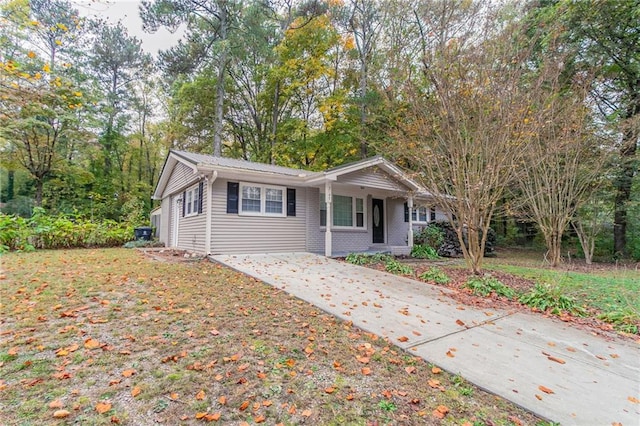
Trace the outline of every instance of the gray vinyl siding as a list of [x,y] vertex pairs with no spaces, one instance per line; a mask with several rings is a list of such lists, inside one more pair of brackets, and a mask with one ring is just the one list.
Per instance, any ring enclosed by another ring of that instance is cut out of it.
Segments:
[[228,215],[226,211],[227,201],[227,179],[217,179],[213,185],[212,212],[212,228],[211,253],[216,254],[222,253],[230,254],[273,252],[300,252],[306,250],[306,217],[307,211],[306,204],[307,198],[307,188],[296,187],[296,216],[279,217],[257,216],[246,216],[233,213]]
[[306,247],[306,251],[313,253],[324,253],[324,232],[320,232],[320,207],[319,202],[320,190],[317,188],[308,188],[307,193],[307,211],[306,232],[307,238]]
[[180,249],[201,253],[205,253],[205,239],[206,217],[206,206],[208,194],[206,194],[206,185],[204,185],[203,192],[203,212],[199,214],[183,217],[181,212],[175,212],[179,217],[179,234],[177,247]]
[[197,176],[191,168],[182,163],[178,162],[174,168],[164,191],[163,197],[182,191],[189,186],[197,181]]
[[[356,230],[332,229],[332,253],[338,253],[355,252],[368,250],[374,246],[372,233],[373,223],[371,208],[373,196],[369,195],[366,197],[367,209],[367,231]],[[407,246],[408,224],[404,222],[404,199],[374,196],[377,198],[382,198],[385,203],[385,245]],[[319,202],[320,189],[315,188],[309,191],[309,210],[307,231],[308,235],[307,251],[317,253],[324,253],[325,247],[325,229],[320,227]]]
[[366,169],[343,175],[338,177],[337,182],[339,183],[378,189],[393,191],[397,191],[403,193],[408,189],[406,187],[387,173],[376,167],[371,167]]
[[408,222],[404,222],[404,199],[392,198],[388,198],[384,201],[386,202],[387,224],[387,245],[396,246],[407,246],[408,233],[409,229]]
[[159,241],[164,243],[166,247],[170,245],[169,237],[171,228],[171,197],[163,197],[161,204],[161,214],[159,234]]

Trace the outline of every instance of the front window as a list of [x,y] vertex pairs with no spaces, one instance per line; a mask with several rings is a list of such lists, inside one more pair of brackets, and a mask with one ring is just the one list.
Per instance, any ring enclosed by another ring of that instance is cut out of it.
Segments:
[[283,214],[283,189],[267,188],[265,190],[266,201],[265,202],[265,213],[272,214]]
[[[365,208],[364,199],[348,196],[333,194],[333,209],[332,226],[340,228],[365,228]],[[320,226],[326,226],[327,222],[327,208],[325,200],[325,194],[320,193]]]
[[185,216],[197,215],[199,208],[199,187],[195,186],[187,190],[185,196],[185,200],[182,202],[185,202],[184,211]]
[[416,207],[412,212],[412,221],[415,222],[420,223],[424,223],[428,222],[428,208],[426,207]]
[[242,212],[250,212],[261,213],[261,187],[257,186],[242,186]]
[[241,183],[240,186],[241,201],[239,214],[252,215],[281,216],[285,216],[285,188],[266,185],[262,185],[245,183]]

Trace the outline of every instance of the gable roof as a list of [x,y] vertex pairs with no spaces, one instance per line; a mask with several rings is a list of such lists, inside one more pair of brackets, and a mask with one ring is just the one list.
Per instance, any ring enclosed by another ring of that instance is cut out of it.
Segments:
[[299,177],[303,178],[312,175],[317,175],[320,173],[312,172],[302,169],[298,169],[262,163],[251,162],[245,160],[220,157],[216,157],[209,155],[186,152],[187,151],[174,151],[170,151],[177,156],[196,165],[205,166],[217,166],[227,168],[240,169],[249,171],[253,171]]
[[206,175],[215,172],[223,172],[229,175],[241,173],[276,180],[281,179],[302,186],[318,185],[328,181],[335,181],[341,176],[356,172],[372,167],[378,167],[412,191],[424,192],[423,188],[410,178],[404,171],[381,156],[377,156],[346,164],[329,169],[323,172],[317,172],[268,164],[251,162],[244,160],[221,157],[175,150],[170,150],[164,164],[153,195],[152,199],[161,199],[164,191],[169,181],[171,173],[176,164],[181,163],[191,168],[194,174]]

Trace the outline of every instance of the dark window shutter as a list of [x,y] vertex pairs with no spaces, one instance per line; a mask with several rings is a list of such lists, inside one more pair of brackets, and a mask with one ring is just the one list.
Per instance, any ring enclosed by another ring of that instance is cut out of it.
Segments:
[[287,216],[296,216],[296,192],[295,188],[287,188]]
[[409,222],[409,211],[408,204],[406,201],[404,204],[404,222]]
[[184,217],[186,212],[186,204],[187,202],[186,191],[184,191],[182,197],[182,217]]
[[203,190],[204,182],[200,182],[199,184],[198,191],[198,214],[201,214],[203,211]]
[[436,212],[435,208],[431,208],[430,211],[430,221],[435,221],[436,219]]
[[238,213],[239,189],[239,182],[227,182],[227,213]]

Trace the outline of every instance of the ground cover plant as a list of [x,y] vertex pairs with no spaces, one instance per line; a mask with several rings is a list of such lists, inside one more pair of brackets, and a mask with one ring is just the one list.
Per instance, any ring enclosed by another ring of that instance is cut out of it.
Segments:
[[460,261],[436,266],[432,262],[412,263],[417,277],[426,282],[445,285],[460,291],[456,297],[471,304],[503,305],[510,308],[526,309],[557,316],[567,321],[571,321],[602,331],[614,330],[637,337],[640,331],[640,272],[636,265],[612,264],[603,263],[587,265],[583,261],[573,260],[553,269],[545,263],[543,254],[533,250],[503,249],[496,258],[485,259],[485,276],[472,276]]
[[160,261],[137,250],[105,249],[44,251],[3,255],[0,278],[0,417],[6,425],[39,424],[216,424],[397,424],[498,425],[545,424],[527,412],[397,348],[385,340],[362,331],[272,287],[212,263],[175,254]]

